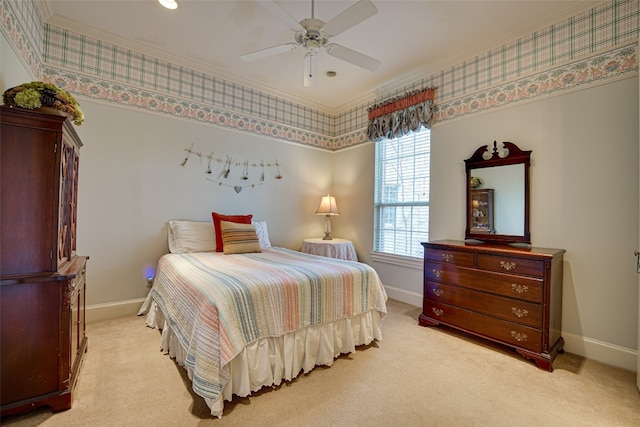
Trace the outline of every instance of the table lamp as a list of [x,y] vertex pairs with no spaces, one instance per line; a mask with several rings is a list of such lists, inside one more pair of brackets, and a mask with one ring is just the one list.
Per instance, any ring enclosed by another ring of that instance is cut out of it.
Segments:
[[328,194],[327,196],[323,196],[320,204],[316,212],[316,215],[325,215],[325,235],[322,240],[332,240],[331,233],[330,217],[333,215],[338,215],[340,214],[338,210],[336,202],[335,197]]

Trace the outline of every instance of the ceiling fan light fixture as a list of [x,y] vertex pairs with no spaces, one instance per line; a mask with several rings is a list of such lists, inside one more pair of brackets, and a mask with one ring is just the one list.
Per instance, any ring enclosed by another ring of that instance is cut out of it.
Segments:
[[158,3],[164,7],[171,10],[174,10],[178,8],[178,4],[177,0],[158,0]]
[[310,51],[305,55],[304,68],[304,87],[311,87],[315,86],[316,81],[317,63],[317,51]]
[[240,57],[246,61],[251,61],[290,51],[303,46],[307,51],[304,60],[304,87],[315,86],[317,55],[322,51],[341,60],[370,71],[375,71],[380,64],[378,60],[356,51],[340,45],[329,42],[329,38],[346,31],[371,17],[377,13],[377,9],[371,0],[358,0],[348,8],[331,19],[327,22],[315,18],[315,0],[311,0],[311,17],[298,22],[274,0],[264,0],[257,2],[293,30],[295,43],[291,43],[275,46],[246,54]]

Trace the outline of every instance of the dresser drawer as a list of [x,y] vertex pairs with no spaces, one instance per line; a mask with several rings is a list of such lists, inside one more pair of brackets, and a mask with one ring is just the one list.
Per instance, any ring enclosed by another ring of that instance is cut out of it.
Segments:
[[496,340],[512,346],[526,349],[535,352],[541,352],[542,332],[541,330],[514,323],[453,306],[425,300],[424,305],[423,315],[431,318],[437,321],[478,335]]
[[473,266],[473,253],[430,248],[425,248],[424,252],[424,256],[425,260],[455,264],[456,265],[471,267]]
[[538,328],[542,327],[542,305],[515,299],[498,296],[469,289],[452,286],[431,282],[426,282],[424,293],[426,299],[433,301],[456,306],[517,323]]
[[425,281],[433,281],[451,285],[461,286],[491,293],[538,303],[543,302],[543,280],[530,277],[497,273],[456,266],[448,264],[432,262],[425,262],[425,266],[424,271]]
[[540,260],[514,257],[490,254],[485,254],[479,253],[477,260],[477,266],[479,269],[512,274],[533,276],[542,278],[544,275],[544,261]]

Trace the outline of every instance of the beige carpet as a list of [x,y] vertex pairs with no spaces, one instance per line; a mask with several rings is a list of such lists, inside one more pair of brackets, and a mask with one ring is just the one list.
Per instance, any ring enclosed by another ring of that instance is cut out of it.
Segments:
[[88,325],[89,349],[79,380],[73,409],[53,415],[48,409],[38,409],[28,415],[9,417],[1,420],[2,425],[29,426],[369,426],[640,426],[640,394],[635,384],[635,373],[608,366],[567,353],[557,356],[552,374],[540,370],[514,352],[460,335],[441,327],[420,327],[417,323],[419,309],[390,299],[383,327],[383,341],[338,359],[331,368],[320,367],[290,383],[227,403],[222,419],[211,419],[204,401],[193,393],[184,370],[159,350],[159,332],[145,327],[144,317],[131,317]]

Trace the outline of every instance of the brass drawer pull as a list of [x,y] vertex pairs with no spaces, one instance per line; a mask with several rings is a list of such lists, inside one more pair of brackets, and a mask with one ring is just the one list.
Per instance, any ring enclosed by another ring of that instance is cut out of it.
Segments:
[[528,290],[528,286],[525,285],[513,284],[511,286],[514,291],[520,294],[526,293]]
[[514,262],[504,261],[500,261],[500,267],[508,271],[509,271],[516,268],[516,263]]
[[512,313],[516,315],[517,317],[522,318],[527,316],[528,315],[528,311],[525,309],[520,309],[513,307],[512,308]]
[[443,261],[448,262],[452,262],[454,260],[454,256],[450,254],[446,254],[444,252],[441,256]]
[[440,316],[444,314],[444,311],[441,309],[437,309],[439,308],[432,307],[432,309],[433,313],[437,316]]
[[527,335],[522,333],[518,333],[518,332],[512,330],[511,332],[511,336],[517,341],[522,342],[527,340]]
[[432,292],[435,296],[440,297],[444,294],[444,291],[440,289],[434,288],[432,288]]
[[431,271],[435,277],[439,279],[444,275],[444,272],[441,270],[435,270],[435,269]]

